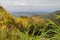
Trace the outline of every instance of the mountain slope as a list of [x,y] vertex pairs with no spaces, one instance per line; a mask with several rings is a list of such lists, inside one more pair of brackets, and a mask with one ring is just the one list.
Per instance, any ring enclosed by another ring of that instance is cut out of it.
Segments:
[[56,15],[60,15],[60,10],[53,12],[46,15],[48,18],[52,18]]
[[15,16],[13,16],[6,11],[1,5],[0,7],[0,26],[4,28],[5,28],[11,24],[12,24],[15,18],[13,17]]
[[60,10],[56,11],[46,14],[40,15],[37,15],[43,18],[45,18],[54,19],[56,15],[60,15]]
[[49,19],[53,21],[58,25],[60,25],[60,10],[47,14],[41,16],[44,16],[41,18]]

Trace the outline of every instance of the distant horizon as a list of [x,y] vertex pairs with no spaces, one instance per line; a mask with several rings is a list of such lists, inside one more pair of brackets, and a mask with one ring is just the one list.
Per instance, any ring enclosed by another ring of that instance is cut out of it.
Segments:
[[[56,10],[54,11],[31,11],[34,12],[43,12],[41,13],[45,12],[48,13],[58,11],[60,10]],[[11,12],[31,12],[29,11],[8,11]]]

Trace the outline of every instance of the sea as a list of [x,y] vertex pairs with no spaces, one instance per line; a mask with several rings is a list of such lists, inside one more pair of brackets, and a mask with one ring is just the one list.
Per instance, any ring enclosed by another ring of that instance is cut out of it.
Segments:
[[29,16],[36,15],[47,14],[49,12],[10,12],[13,16],[17,17],[24,16]]

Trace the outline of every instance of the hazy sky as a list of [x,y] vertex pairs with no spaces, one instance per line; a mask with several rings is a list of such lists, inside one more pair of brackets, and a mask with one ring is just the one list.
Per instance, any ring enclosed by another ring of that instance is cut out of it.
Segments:
[[28,11],[33,12],[36,11],[34,12],[41,11],[53,11],[60,10],[60,0],[0,0],[1,5],[9,11],[21,11],[30,12]]

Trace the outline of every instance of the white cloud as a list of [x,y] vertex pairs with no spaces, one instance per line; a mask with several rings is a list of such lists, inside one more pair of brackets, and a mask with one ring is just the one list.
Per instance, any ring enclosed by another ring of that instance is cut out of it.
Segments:
[[13,5],[21,5],[26,6],[28,4],[24,3],[16,3]]
[[[55,10],[60,9],[60,0],[0,0],[1,5],[5,7],[6,9],[10,10],[14,10],[15,12],[16,9],[20,11],[22,10],[23,11],[28,11],[28,10],[31,11],[31,10],[34,11],[38,11],[48,9],[54,9]],[[26,10],[26,9],[27,9],[27,10]]]
[[19,6],[19,5],[22,6],[27,6],[31,4],[29,3],[14,3],[14,5]]

